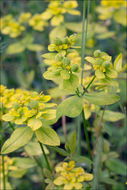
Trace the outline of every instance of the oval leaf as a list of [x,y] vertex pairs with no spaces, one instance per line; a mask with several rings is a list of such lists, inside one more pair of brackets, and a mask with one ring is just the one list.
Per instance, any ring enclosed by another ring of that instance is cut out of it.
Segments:
[[12,134],[11,136],[4,144],[1,151],[2,154],[7,154],[14,151],[23,146],[29,142],[33,135],[33,131],[28,127],[20,127],[22,128],[17,128]]
[[51,128],[47,126],[44,126],[35,131],[37,138],[41,143],[52,146],[59,146],[60,144],[60,140],[56,132]]
[[70,117],[76,117],[80,114],[82,110],[82,106],[83,102],[82,99],[77,96],[73,96],[69,98],[68,98],[61,103],[58,107],[56,113],[56,118],[58,119],[62,116],[64,115]]
[[85,99],[89,102],[93,104],[100,105],[98,106],[105,105],[109,105],[114,103],[118,101],[119,101],[119,96],[115,94],[108,94],[104,92],[97,92],[99,93],[94,92],[93,93],[89,93],[85,94],[84,99]]

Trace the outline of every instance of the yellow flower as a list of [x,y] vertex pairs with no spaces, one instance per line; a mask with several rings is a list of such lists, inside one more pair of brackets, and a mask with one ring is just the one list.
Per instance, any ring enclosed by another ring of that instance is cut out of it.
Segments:
[[48,7],[44,13],[42,13],[42,16],[44,20],[48,20],[51,19],[51,25],[56,26],[60,25],[63,21],[64,23],[64,14],[67,13],[74,15],[80,15],[80,12],[77,10],[74,9],[77,8],[78,4],[77,1],[73,0],[74,1],[66,1],[68,2],[57,1],[55,0],[50,2],[49,3]]
[[8,15],[4,17],[1,19],[1,32],[6,35],[8,35],[13,38],[17,37],[17,36],[21,35],[22,31],[26,30],[25,29],[25,27],[23,26],[14,19],[13,20],[12,15]]
[[31,13],[27,12],[28,13],[21,13],[18,20],[19,20],[20,23],[28,22],[31,16]]
[[3,115],[2,118],[2,120],[6,121],[10,121],[18,125],[24,124],[32,128],[33,131],[37,130],[39,128],[43,125],[43,123],[41,119],[48,120],[54,120],[56,117],[56,110],[51,108],[56,106],[56,104],[50,103],[47,102],[52,98],[48,95],[44,95],[42,91],[39,95],[39,93],[33,91],[29,91],[20,89],[15,90],[13,89],[8,89],[2,85],[1,86],[1,94],[0,92],[1,103],[4,109],[6,108],[6,110]]
[[33,29],[37,30],[38,31],[43,31],[45,26],[47,26],[48,25],[46,21],[44,20],[42,15],[40,14],[35,14],[29,21],[29,25],[33,27]]
[[81,182],[87,181],[91,181],[93,179],[93,175],[85,172],[83,169],[84,168],[79,167],[75,167],[75,162],[73,161],[68,162],[70,163],[64,162],[57,165],[55,169],[59,176],[52,182],[57,186],[62,186],[60,187],[64,189],[64,190],[68,189],[70,190],[74,188],[76,189],[80,189],[82,188],[82,184]]

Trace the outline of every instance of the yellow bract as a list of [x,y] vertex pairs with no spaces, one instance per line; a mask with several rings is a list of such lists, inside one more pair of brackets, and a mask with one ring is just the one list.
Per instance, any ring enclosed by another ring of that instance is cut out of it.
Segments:
[[50,97],[51,96],[45,95],[41,92],[40,94],[34,91],[30,91],[19,89],[16,90],[12,89],[7,89],[5,86],[1,85],[0,88],[0,94],[1,102],[0,106],[3,114],[2,119],[5,121],[10,121],[18,125],[24,124],[32,128],[33,131],[37,130],[39,128],[44,125],[43,124],[42,119],[45,120],[51,120],[55,119],[56,115],[56,110],[51,108],[57,105],[52,103],[46,103],[52,98]]
[[8,35],[13,38],[17,37],[17,36],[21,35],[22,31],[26,30],[25,29],[25,27],[23,26],[14,19],[13,20],[12,15],[8,15],[6,16],[2,18],[1,17],[0,23],[1,21],[1,28],[0,28],[2,33],[6,35]]
[[51,25],[56,26],[57,26],[63,22],[64,22],[64,16],[62,16],[66,13],[68,13],[74,15],[80,15],[80,12],[77,10],[74,9],[77,8],[78,4],[77,1],[73,0],[74,1],[68,1],[64,2],[60,1],[54,1],[56,0],[52,1],[51,1],[48,6],[48,7],[44,13],[42,13],[42,15],[43,19],[47,20],[51,19]]
[[27,12],[28,13],[21,13],[18,20],[19,20],[20,23],[28,22],[31,16],[31,13]]
[[59,176],[53,181],[54,184],[58,186],[62,186],[60,187],[64,189],[64,190],[68,189],[70,190],[74,188],[76,189],[80,189],[82,188],[82,184],[81,182],[87,181],[91,181],[93,179],[93,175],[85,172],[83,168],[79,167],[75,167],[75,162],[73,161],[68,162],[70,163],[64,162],[63,162],[57,165],[55,169]]
[[29,25],[33,27],[33,29],[40,31],[43,31],[45,26],[47,26],[48,25],[46,21],[44,20],[42,14],[35,14],[29,21]]

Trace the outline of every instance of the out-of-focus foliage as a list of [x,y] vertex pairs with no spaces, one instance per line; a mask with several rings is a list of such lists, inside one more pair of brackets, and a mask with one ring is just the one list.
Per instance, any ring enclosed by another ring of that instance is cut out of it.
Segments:
[[[2,0],[1,7],[0,30],[2,42],[0,46],[1,59],[0,70],[1,79],[0,94],[0,142],[1,146],[0,165],[0,189],[4,189],[4,182],[7,189],[35,189],[40,190],[44,189],[48,190],[52,189],[56,190],[61,189],[101,189],[126,190],[126,139],[127,135],[126,124],[126,82],[127,76],[126,71],[127,67],[126,62],[126,10],[127,4],[126,0],[94,0],[90,1],[90,11],[88,19],[88,25],[83,72],[83,77],[81,80],[82,70],[81,66],[82,20],[83,11],[82,13],[83,1],[71,0],[16,1],[12,0],[6,2]],[[93,160],[90,160],[87,147],[86,138],[84,138],[83,121],[80,116],[84,117],[90,139],[90,147],[92,150]],[[45,157],[47,157],[50,167],[48,167]],[[86,1],[86,8],[89,2]]]

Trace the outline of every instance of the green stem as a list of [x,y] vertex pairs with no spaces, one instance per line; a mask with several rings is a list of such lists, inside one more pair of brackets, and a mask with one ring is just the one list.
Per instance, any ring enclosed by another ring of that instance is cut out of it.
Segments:
[[10,128],[11,127],[13,131],[15,130],[13,125],[10,121],[9,124]]
[[90,146],[89,138],[87,128],[87,122],[85,118],[85,114],[83,109],[82,111],[83,124],[84,128],[84,129],[86,140],[88,151],[89,156],[91,160],[93,160]]
[[83,93],[82,92],[82,96],[86,93],[89,87],[90,87],[94,80],[95,80],[96,76],[94,76],[88,85],[85,89]]
[[43,168],[39,160],[34,156],[33,158],[36,162],[39,167],[43,170]]
[[3,190],[6,190],[5,175],[5,171],[4,162],[4,155],[2,155],[2,168],[3,180]]
[[26,49],[23,53],[24,65],[25,70],[28,71],[29,70],[28,57],[27,58],[28,54],[27,56],[27,51]]
[[52,169],[49,163],[45,152],[42,144],[38,141],[39,143],[44,156],[48,169],[52,172]]
[[89,10],[90,4],[90,0],[88,0],[87,14],[86,23],[85,25],[85,16],[86,12],[85,1],[87,0],[83,0],[83,13],[82,28],[82,47],[81,62],[81,70],[82,68],[81,77],[81,85],[83,85],[83,78],[84,64],[85,50],[87,35],[88,21]]
[[77,129],[78,127],[77,134],[77,151],[78,155],[81,155],[81,130],[80,119],[80,115],[77,119]]

